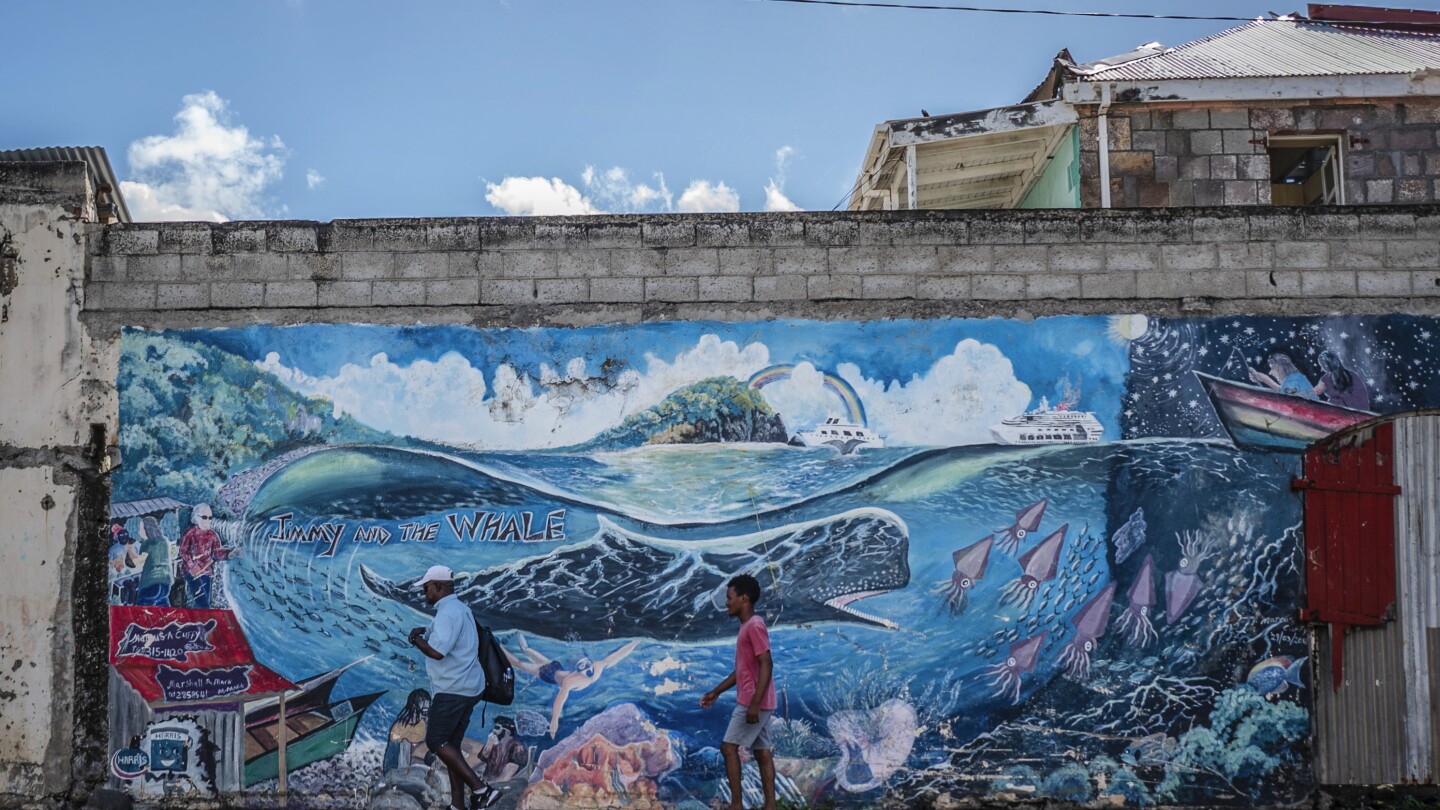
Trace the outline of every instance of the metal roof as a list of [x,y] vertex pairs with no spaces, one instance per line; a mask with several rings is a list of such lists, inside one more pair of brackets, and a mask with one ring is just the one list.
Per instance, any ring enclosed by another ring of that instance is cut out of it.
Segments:
[[49,147],[0,151],[0,162],[83,162],[87,164],[96,182],[97,190],[108,191],[108,196],[116,205],[116,217],[120,223],[132,222],[128,208],[120,192],[119,185],[103,147]]
[[1372,27],[1330,24],[1305,20],[1258,20],[1178,47],[1111,66],[1103,62],[1074,70],[1083,82],[1227,78],[1261,78],[1354,75],[1410,74],[1427,69],[1440,69],[1440,35],[1411,33]]
[[167,497],[161,497],[136,501],[112,503],[110,509],[111,519],[125,519],[157,514],[185,508],[186,504]]

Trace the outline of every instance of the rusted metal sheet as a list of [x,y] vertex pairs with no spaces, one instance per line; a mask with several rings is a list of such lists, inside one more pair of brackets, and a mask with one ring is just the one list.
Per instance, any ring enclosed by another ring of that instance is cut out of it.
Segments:
[[[1404,668],[1401,653],[1401,628],[1393,621],[1378,627],[1352,627],[1344,640],[1347,655],[1343,682],[1338,690],[1320,687],[1314,690],[1315,771],[1317,783],[1331,785],[1387,784],[1400,781],[1404,766],[1405,732],[1402,721],[1405,702]],[[1327,684],[1335,677],[1331,667],[1333,634],[1321,631],[1316,637],[1314,684]]]
[[[1367,626],[1349,626],[1337,621],[1317,639],[1315,682],[1323,682],[1328,675],[1338,688],[1315,690],[1315,769],[1320,784],[1433,784],[1440,769],[1440,749],[1435,740],[1440,717],[1440,541],[1440,415],[1416,415],[1341,436],[1339,457],[1331,456],[1331,467],[1312,467],[1312,454],[1327,450],[1323,446],[1306,455],[1306,478],[1316,485],[1306,490],[1307,610],[1354,618],[1374,614],[1384,597],[1348,603],[1351,568],[1382,582],[1375,558],[1384,555],[1372,536],[1360,536],[1354,544],[1356,553],[1326,545],[1337,539],[1324,527],[1336,527],[1337,531],[1386,525],[1375,516],[1331,511],[1330,496],[1347,477],[1370,490],[1385,487],[1383,473],[1367,479],[1353,465],[1364,461],[1358,447],[1377,440],[1389,430],[1388,446],[1394,450],[1387,466],[1400,494],[1358,493],[1392,500],[1393,556],[1382,561],[1389,567],[1395,620]],[[1336,646],[1344,643],[1344,673],[1336,666]],[[1325,504],[1325,511],[1311,518],[1313,504]],[[1329,570],[1334,563],[1344,567],[1338,578]],[[1383,448],[1375,447],[1376,471]],[[1312,536],[1319,545],[1312,554]]]
[[1440,497],[1440,416],[1431,415],[1399,419],[1395,424],[1396,477],[1403,491],[1396,504],[1396,548],[1399,583],[1398,622],[1402,631],[1402,655],[1409,688],[1403,713],[1406,729],[1406,752],[1403,782],[1435,783],[1437,774],[1436,707],[1436,671],[1435,628],[1440,627],[1440,518],[1436,518]]

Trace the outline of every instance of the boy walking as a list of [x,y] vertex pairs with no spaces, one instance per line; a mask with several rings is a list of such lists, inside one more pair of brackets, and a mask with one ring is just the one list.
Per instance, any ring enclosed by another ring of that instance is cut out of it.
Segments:
[[760,597],[759,583],[754,577],[742,574],[733,578],[727,585],[726,604],[728,614],[740,620],[734,670],[716,687],[701,697],[701,706],[709,709],[726,690],[738,685],[738,704],[732,713],[721,747],[725,762],[731,798],[730,810],[744,810],[739,750],[742,746],[751,749],[759,771],[764,795],[763,810],[776,810],[775,770],[770,737],[768,732],[769,722],[777,703],[773,680],[773,665],[767,629],[762,617],[754,612]]

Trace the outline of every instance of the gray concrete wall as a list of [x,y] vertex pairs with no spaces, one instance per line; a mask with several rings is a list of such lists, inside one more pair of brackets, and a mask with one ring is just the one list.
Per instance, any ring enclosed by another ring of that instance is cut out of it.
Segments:
[[[1345,172],[1346,201],[1351,204],[1428,204],[1440,199],[1440,143],[1440,103],[1433,99],[1359,100],[1344,105],[1325,98],[1312,103],[1194,104],[1118,104],[1110,107],[1109,136],[1112,204],[1116,207],[1215,206],[1262,205],[1271,203],[1270,166],[1263,141],[1269,135],[1342,134],[1346,135]],[[1100,207],[1098,120],[1092,112],[1080,119],[1082,206]]]
[[419,319],[492,325],[601,323],[683,318],[1011,316],[1124,311],[1286,313],[1434,311],[1440,300],[1440,209],[1426,206],[1318,209],[1222,208],[1145,211],[1089,211],[757,214],[637,217],[405,220],[91,226],[85,319],[111,334],[119,325],[184,326],[313,321],[407,322]]

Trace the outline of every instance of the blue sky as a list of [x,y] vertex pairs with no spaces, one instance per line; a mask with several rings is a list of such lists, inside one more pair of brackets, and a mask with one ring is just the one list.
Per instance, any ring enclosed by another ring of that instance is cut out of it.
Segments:
[[[786,204],[827,211],[846,196],[875,123],[888,119],[1016,103],[1042,78],[1055,52],[1066,46],[1081,60],[1094,60],[1154,40],[1176,44],[1221,30],[1226,23],[1110,20],[801,6],[752,0],[481,0],[392,3],[330,0],[235,3],[82,2],[58,8],[38,1],[8,5],[6,113],[0,121],[0,149],[63,145],[105,146],[137,216],[166,219],[412,217],[596,211],[759,210]],[[1297,9],[1241,0],[1215,0],[1199,5],[1172,0],[1007,0],[994,5],[1098,11],[1253,15]],[[1410,6],[1436,8],[1437,0],[1411,0]]]

